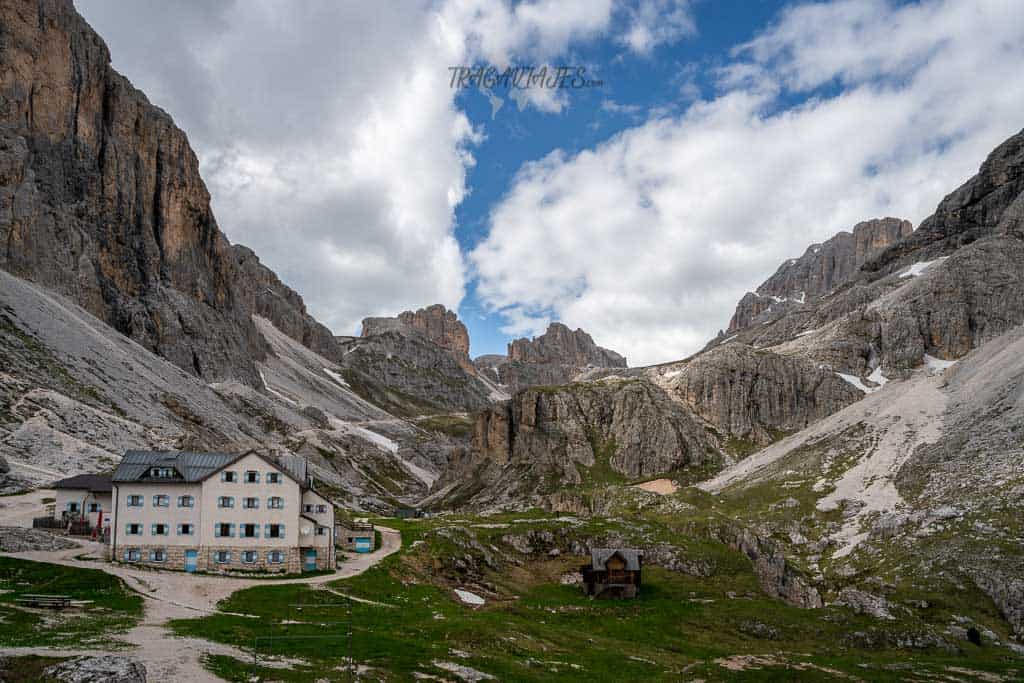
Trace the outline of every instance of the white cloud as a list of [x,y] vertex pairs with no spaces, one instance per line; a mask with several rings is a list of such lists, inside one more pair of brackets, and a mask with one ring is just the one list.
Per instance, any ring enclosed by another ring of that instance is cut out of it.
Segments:
[[[508,194],[492,212],[490,236],[471,254],[483,299],[521,329],[550,314],[591,332],[597,342],[625,353],[635,365],[679,358],[693,352],[727,322],[737,299],[772,273],[781,261],[865,218],[891,214],[920,222],[944,195],[970,176],[993,147],[1024,125],[1024,82],[1018,72],[1024,60],[1024,4],[1000,2],[928,2],[899,7],[880,1],[801,5],[782,14],[779,23],[735,51],[735,62],[720,70],[722,92],[715,100],[694,102],[680,117],[652,119],[574,157],[557,152],[522,169]],[[783,95],[811,93],[805,104],[780,109]],[[837,81],[843,86],[837,94],[828,88]]]
[[[190,2],[79,0],[79,9],[110,45],[114,65],[174,116],[195,146],[220,225],[231,240],[246,244],[305,298],[313,314],[339,333],[356,332],[361,317],[439,302],[455,309],[465,293],[465,260],[454,237],[454,210],[466,194],[466,171],[473,163],[472,148],[482,135],[456,106],[448,67],[481,61],[543,63],[567,52],[575,42],[608,35],[620,10],[609,0],[498,2],[462,0],[374,3],[305,2],[301,10],[270,0],[197,0]],[[556,112],[566,103],[557,92],[536,90],[522,104]]]
[[619,40],[633,52],[646,55],[651,53],[657,46],[675,42],[685,37],[695,34],[697,30],[692,14],[689,0],[640,0],[635,5],[625,10],[629,16],[628,28]]

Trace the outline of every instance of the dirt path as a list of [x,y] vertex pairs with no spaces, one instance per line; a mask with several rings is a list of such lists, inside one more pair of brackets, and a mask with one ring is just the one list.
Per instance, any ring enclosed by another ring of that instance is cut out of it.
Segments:
[[[319,585],[361,574],[401,548],[401,537],[398,531],[380,526],[382,546],[372,554],[347,555],[341,568],[331,574],[276,580],[267,580],[188,574],[183,572],[167,571],[76,558],[86,556],[102,557],[103,545],[89,541],[80,541],[81,547],[59,551],[37,551],[17,553],[0,553],[5,556],[82,568],[99,569],[120,578],[145,598],[145,611],[142,621],[122,637],[124,641],[138,648],[132,654],[145,662],[150,680],[215,682],[219,680],[203,668],[200,662],[204,654],[220,654],[247,660],[251,653],[238,648],[197,639],[177,637],[166,627],[169,621],[182,618],[192,618],[218,612],[216,604],[236,591],[255,586],[289,584]],[[0,499],[0,525],[31,526],[31,517],[41,515],[42,498],[52,495],[53,491],[36,491],[28,494]],[[126,654],[125,649],[97,650],[76,650],[40,647],[36,648],[0,648],[0,655],[31,655],[72,656],[80,654]]]

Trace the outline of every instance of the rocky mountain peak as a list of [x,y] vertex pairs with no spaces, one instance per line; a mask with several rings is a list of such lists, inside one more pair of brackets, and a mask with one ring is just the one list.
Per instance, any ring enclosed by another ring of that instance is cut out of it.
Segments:
[[581,368],[588,367],[627,367],[626,359],[616,352],[597,346],[590,335],[581,329],[572,330],[561,322],[551,322],[545,333],[531,340],[521,338],[508,343],[508,357],[510,361],[545,364],[557,364]]
[[890,217],[861,221],[850,231],[842,231],[823,243],[810,245],[801,257],[785,261],[775,273],[758,288],[741,299],[730,323],[727,334],[748,327],[764,313],[781,307],[804,304],[809,300],[819,297],[852,280],[863,265],[913,233],[913,226],[909,221]]
[[229,243],[217,227],[196,158],[186,137],[165,112],[154,106],[111,66],[107,47],[67,0],[5,3],[0,30],[0,215],[0,268],[67,296],[124,335],[205,380],[237,379],[257,387],[260,382],[254,363],[265,358],[267,346],[251,320],[251,312],[238,300]]
[[367,337],[387,332],[412,333],[421,335],[434,344],[449,352],[464,369],[471,374],[475,374],[476,370],[469,358],[469,335],[466,327],[458,318],[457,314],[439,303],[413,311],[403,311],[395,317],[368,317],[362,321],[362,337]]

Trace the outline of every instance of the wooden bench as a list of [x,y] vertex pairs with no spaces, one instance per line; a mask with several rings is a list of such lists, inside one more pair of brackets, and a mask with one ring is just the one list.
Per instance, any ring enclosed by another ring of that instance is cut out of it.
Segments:
[[17,603],[25,606],[55,609],[64,609],[70,607],[71,603],[71,597],[63,595],[26,594],[17,598]]

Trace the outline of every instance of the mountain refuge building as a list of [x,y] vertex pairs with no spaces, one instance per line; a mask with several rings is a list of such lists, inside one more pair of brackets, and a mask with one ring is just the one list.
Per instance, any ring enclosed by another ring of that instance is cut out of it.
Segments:
[[292,573],[335,568],[334,508],[329,500],[315,490],[304,459],[289,455],[272,459],[255,452],[239,454],[145,451],[128,451],[112,476],[111,560],[189,571],[255,571]]
[[592,548],[591,553],[591,564],[581,567],[584,589],[587,595],[598,598],[632,599],[637,597],[641,584],[642,563],[644,554],[643,550],[623,548]]

